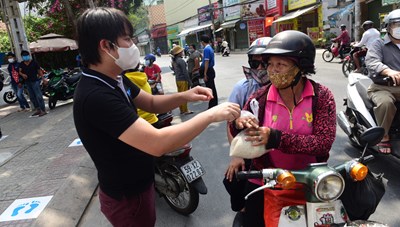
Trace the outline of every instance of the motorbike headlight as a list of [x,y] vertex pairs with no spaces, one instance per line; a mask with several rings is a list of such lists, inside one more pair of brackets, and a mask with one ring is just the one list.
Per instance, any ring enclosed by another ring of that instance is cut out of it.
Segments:
[[332,171],[329,171],[319,175],[316,180],[314,185],[315,195],[320,201],[329,201],[336,200],[343,193],[344,187],[344,180],[340,174],[336,172]]

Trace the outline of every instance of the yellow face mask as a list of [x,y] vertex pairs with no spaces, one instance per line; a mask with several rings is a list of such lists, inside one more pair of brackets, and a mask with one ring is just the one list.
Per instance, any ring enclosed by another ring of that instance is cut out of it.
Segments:
[[286,72],[284,73],[278,73],[268,72],[269,78],[271,82],[276,88],[280,89],[284,89],[290,86],[294,80],[296,76],[299,73],[300,69],[296,66],[294,66]]

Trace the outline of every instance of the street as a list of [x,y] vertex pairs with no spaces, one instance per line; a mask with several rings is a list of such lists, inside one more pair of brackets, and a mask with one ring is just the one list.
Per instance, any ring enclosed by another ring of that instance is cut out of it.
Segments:
[[[1,99],[0,106],[0,126],[4,135],[9,135],[0,142],[0,215],[16,199],[39,196],[55,195],[70,179],[71,168],[85,166],[92,171],[93,167],[87,164],[88,156],[85,152],[77,151],[77,156],[69,155],[68,165],[59,163],[66,172],[56,172],[61,176],[49,183],[53,186],[51,190],[35,182],[39,178],[50,175],[44,174],[51,167],[53,171],[57,169],[53,161],[64,155],[64,150],[77,136],[73,123],[72,108],[72,102],[67,102],[58,106],[47,115],[41,118],[27,118],[32,113],[17,113],[18,104],[6,105]],[[208,188],[208,195],[200,195],[199,206],[195,212],[188,216],[182,216],[173,211],[162,198],[156,198],[157,216],[156,227],[182,226],[195,227],[227,227],[232,225],[235,212],[231,211],[229,196],[222,183],[225,171],[229,161],[229,146],[226,136],[226,123],[213,123],[202,134],[192,141],[193,148],[191,154],[196,159],[200,161],[206,172],[203,178]],[[398,174],[400,170],[400,161],[392,156],[378,156],[368,167],[375,173],[383,172],[387,186],[385,194],[375,212],[369,219],[393,226],[400,226],[400,218],[389,211],[400,210],[400,186]],[[247,66],[247,55],[235,53],[226,58],[216,54],[216,85],[220,104],[226,101],[235,83],[243,77],[242,65]],[[316,63],[316,74],[311,78],[331,89],[335,97],[337,113],[343,109],[343,101],[347,80],[341,72],[341,66],[335,58],[332,63],[327,63],[322,60],[321,54],[323,50],[317,50]],[[50,226],[61,226],[56,220],[63,220],[69,217],[62,217],[71,213],[85,213],[73,223],[78,226],[87,227],[97,226],[102,227],[111,226],[100,211],[96,191],[89,204],[84,205],[85,200],[79,205],[80,211],[64,211],[59,209],[51,215],[45,216],[55,218]],[[350,145],[347,137],[338,125],[336,136],[330,155],[329,164],[335,165],[356,157],[361,153]],[[169,68],[170,60],[168,56],[164,55],[154,62],[161,67],[164,88],[167,93],[176,92],[175,78],[171,73]],[[207,109],[207,103],[198,102],[189,104],[189,109],[193,110],[195,114]],[[54,197],[52,202],[74,204],[68,193],[62,197]],[[179,116],[179,109],[174,109],[174,124],[187,120],[193,115]],[[16,223],[26,226],[34,225],[35,221],[21,221]],[[0,226],[9,226],[11,222],[0,222]],[[82,194],[91,196],[93,190]],[[86,182],[92,190],[93,183]],[[96,175],[92,174],[95,183]],[[46,223],[42,216],[42,223]],[[30,158],[35,160],[26,161]]]

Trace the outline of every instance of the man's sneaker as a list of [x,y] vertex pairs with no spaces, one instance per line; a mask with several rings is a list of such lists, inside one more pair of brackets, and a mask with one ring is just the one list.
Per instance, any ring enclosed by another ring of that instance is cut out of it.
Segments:
[[31,117],[35,117],[40,115],[42,111],[41,110],[37,110],[34,114],[31,115]]
[[41,111],[39,115],[38,116],[40,117],[46,115],[48,113],[45,111]]

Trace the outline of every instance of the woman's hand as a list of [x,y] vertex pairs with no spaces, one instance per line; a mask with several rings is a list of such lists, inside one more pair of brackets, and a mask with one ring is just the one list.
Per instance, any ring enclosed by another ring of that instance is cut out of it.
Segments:
[[255,128],[255,129],[259,128],[259,123],[256,117],[252,116],[243,116],[238,118],[237,118],[234,123],[235,123],[235,127],[238,129],[251,128]]
[[239,170],[239,169],[243,171],[245,170],[245,163],[243,158],[233,157],[232,157],[231,161],[226,171],[225,176],[228,181],[229,179],[229,182],[232,182],[232,179],[234,175],[235,173],[236,175]]
[[268,142],[270,134],[270,128],[266,127],[260,127],[258,128],[250,128],[245,131],[245,135],[248,136],[244,139],[247,141],[251,141],[253,146],[255,146],[266,145]]
[[[209,116],[209,119],[213,122],[228,121],[230,122],[234,120],[239,117],[241,112],[240,107],[238,104],[230,102],[227,102],[220,104],[212,108],[207,110],[206,112]],[[194,89],[199,88],[199,86],[194,88]]]

